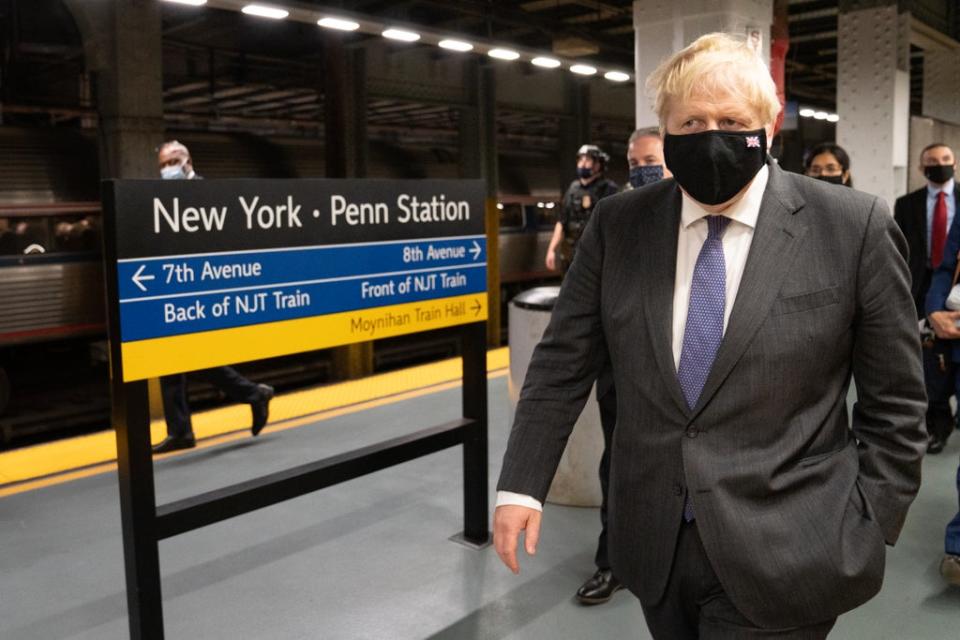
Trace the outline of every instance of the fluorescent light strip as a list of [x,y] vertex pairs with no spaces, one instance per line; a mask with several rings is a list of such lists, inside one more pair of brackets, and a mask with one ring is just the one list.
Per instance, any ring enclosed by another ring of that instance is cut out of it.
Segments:
[[808,108],[803,108],[798,111],[799,116],[807,118],[814,116],[815,110]]
[[439,42],[438,46],[445,49],[460,52],[470,52],[474,47],[472,44],[464,41],[452,39],[444,39]]
[[257,4],[251,4],[243,7],[241,11],[245,14],[276,20],[286,19],[289,15],[289,12],[283,9]]
[[818,111],[813,114],[814,119],[821,120],[826,120],[828,116],[827,112],[822,111]]
[[575,64],[570,67],[570,71],[577,74],[582,75],[592,75],[596,74],[597,70],[596,68],[588,65],[582,64]]
[[385,38],[398,41],[407,42],[416,42],[421,38],[420,34],[405,30],[393,28],[389,28],[384,30],[381,35]]
[[208,0],[163,0],[169,3],[185,5],[192,6],[202,6],[206,4]]
[[630,79],[630,75],[624,72],[618,71],[609,71],[604,74],[605,78],[611,81],[616,82],[625,82]]
[[532,64],[539,67],[552,69],[557,68],[561,66],[561,61],[554,58],[544,57],[536,57],[531,60]]
[[356,31],[361,26],[357,22],[350,20],[332,17],[325,17],[317,21],[318,25],[325,28],[343,31]]
[[519,53],[513,50],[502,48],[495,48],[488,51],[488,56],[496,59],[510,61],[516,60],[520,57]]
[[832,123],[838,122],[840,118],[838,114],[828,114],[826,119],[830,122],[834,122]]

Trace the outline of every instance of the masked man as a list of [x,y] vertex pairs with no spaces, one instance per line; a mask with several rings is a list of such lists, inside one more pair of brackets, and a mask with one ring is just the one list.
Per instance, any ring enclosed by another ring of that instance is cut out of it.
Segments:
[[655,127],[634,130],[628,141],[627,158],[629,170],[629,181],[626,190],[638,188],[658,181],[664,178],[672,177],[672,173],[665,167],[662,136],[659,129]]
[[[161,377],[161,388],[168,436],[152,449],[156,454],[196,447],[196,438],[192,428],[191,414],[187,397],[187,382],[185,374],[176,374]],[[257,436],[268,422],[269,404],[275,390],[269,385],[254,383],[242,376],[231,367],[215,367],[198,373],[224,392],[227,397],[234,402],[250,404],[252,413],[251,435]],[[158,166],[162,179],[201,179],[194,171],[190,153],[186,146],[177,141],[168,141],[161,146],[158,153]]]
[[[595,145],[584,144],[577,152],[577,178],[569,186],[563,198],[557,222],[547,252],[545,263],[548,269],[554,270],[559,266],[561,271],[565,273],[571,262],[578,241],[597,203],[602,199],[619,191],[618,185],[604,177],[606,166],[609,161],[609,156]],[[563,247],[558,260],[556,251]]]
[[[766,154],[780,104],[768,68],[750,47],[729,35],[707,34],[664,62],[649,80],[664,137],[665,161],[675,177],[603,200],[587,225],[544,336],[530,363],[500,475],[493,536],[498,555],[514,571],[519,571],[515,548],[523,531],[527,553],[534,553],[541,526],[541,507],[572,427],[608,352],[617,394],[617,424],[611,450],[609,522],[610,561],[615,574],[639,599],[653,638],[666,640],[735,638],[824,639],[840,614],[868,601],[882,586],[886,544],[895,543],[919,486],[925,400],[915,306],[911,297],[904,239],[882,199],[783,171]],[[859,393],[851,424],[845,402],[852,374]]]

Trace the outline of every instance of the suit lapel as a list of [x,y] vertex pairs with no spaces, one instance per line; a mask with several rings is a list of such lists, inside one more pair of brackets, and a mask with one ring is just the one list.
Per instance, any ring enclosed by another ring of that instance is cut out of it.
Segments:
[[644,265],[640,272],[644,298],[644,309],[647,328],[658,368],[670,395],[684,415],[688,415],[689,411],[678,381],[672,349],[673,302],[677,254],[677,247],[681,210],[681,198],[679,189],[675,188],[660,210],[648,215],[649,225],[637,225],[638,232],[643,235],[634,244],[638,249],[638,260]]
[[690,418],[694,419],[718,390],[746,349],[770,311],[785,278],[790,271],[794,254],[807,228],[794,213],[804,205],[799,195],[787,189],[787,178],[775,164],[769,164],[770,176],[762,200],[758,219],[745,268],[725,334],[707,380]]

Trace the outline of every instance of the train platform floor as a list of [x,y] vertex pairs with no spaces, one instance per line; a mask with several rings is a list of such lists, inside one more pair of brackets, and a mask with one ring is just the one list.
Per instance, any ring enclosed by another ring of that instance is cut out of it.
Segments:
[[[649,638],[637,600],[622,591],[608,604],[585,609],[574,602],[573,592],[590,573],[598,525],[597,510],[548,505],[538,555],[522,558],[519,577],[504,568],[491,547],[474,551],[447,540],[462,528],[462,452],[454,448],[161,542],[166,638],[518,640],[522,639]],[[8,483],[0,502],[0,635],[4,640],[117,639],[128,638],[116,475],[108,460]],[[420,387],[376,399],[335,389],[328,407],[294,417],[293,397],[276,398],[272,414],[278,419],[256,439],[237,427],[203,434],[201,447],[159,458],[155,465],[158,502],[163,503],[370,444],[459,416],[459,385],[435,371],[420,370]],[[945,453],[925,459],[923,485],[898,545],[889,551],[884,590],[868,604],[842,617],[831,637],[846,639],[945,640],[959,637],[960,589],[945,586],[937,573],[946,522],[958,508],[954,480],[960,445],[960,436],[952,438]],[[509,427],[505,355],[490,373],[490,501]],[[230,421],[203,415],[196,420],[208,426]],[[237,414],[234,426],[249,418]]]

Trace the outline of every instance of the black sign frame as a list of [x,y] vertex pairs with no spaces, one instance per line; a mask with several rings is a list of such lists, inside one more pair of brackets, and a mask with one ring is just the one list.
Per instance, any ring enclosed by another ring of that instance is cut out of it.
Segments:
[[463,467],[464,529],[450,539],[477,550],[490,544],[488,504],[488,423],[486,321],[459,325],[462,360],[462,417],[379,443],[166,504],[157,506],[151,445],[148,385],[146,380],[124,382],[121,351],[117,237],[118,216],[112,181],[103,183],[103,233],[111,380],[112,421],[117,439],[119,489],[130,636],[134,640],[162,640],[164,636],[159,541],[455,446],[463,446]]

